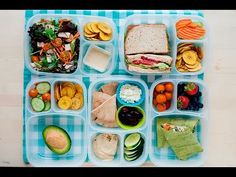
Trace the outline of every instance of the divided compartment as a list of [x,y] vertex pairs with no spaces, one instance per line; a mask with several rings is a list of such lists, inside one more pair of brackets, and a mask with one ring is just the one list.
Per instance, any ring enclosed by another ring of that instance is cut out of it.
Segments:
[[[26,88],[26,93],[25,91],[26,98],[26,102],[25,106],[27,110],[30,114],[36,114],[41,115],[54,112],[61,113],[68,113],[77,114],[75,115],[81,114],[85,115],[87,107],[87,89],[82,81],[82,79],[78,79],[62,78],[58,79],[52,78],[47,78],[43,77],[39,79],[32,79],[28,84]],[[55,84],[59,82],[71,82],[82,85],[83,91],[83,107],[77,110],[67,109],[69,110],[63,110],[59,108],[56,102],[55,95],[54,97],[54,92]],[[43,82],[47,82],[50,84],[51,88],[50,92],[51,94],[51,108],[49,111],[37,112],[33,111],[31,104],[31,99],[28,95],[29,89],[32,88],[35,83],[40,83]]]
[[[106,130],[108,131],[101,130],[103,131],[91,131],[89,137],[88,152],[88,156],[90,161],[97,166],[106,167],[121,167],[119,166],[133,167],[142,165],[146,160],[148,156],[148,150],[149,144],[148,146],[149,141],[146,134],[147,134],[147,130],[130,132],[118,132],[118,133],[112,130]],[[110,161],[105,161],[98,158],[93,151],[92,144],[93,139],[99,134],[101,134],[102,133],[107,133],[114,134],[118,135],[119,139],[118,145],[117,152],[114,158],[114,160]],[[126,161],[124,158],[124,143],[125,137],[126,137],[131,133],[136,133],[136,132],[140,133],[143,138],[145,142],[142,154],[139,158],[133,161]]]
[[[120,44],[119,51],[119,55],[121,60],[121,64],[122,64],[126,72],[133,75],[166,75],[175,74],[175,72],[173,69],[175,62],[176,45],[175,30],[173,22],[174,15],[162,14],[138,14],[136,15],[131,15],[127,17],[124,23],[124,24],[120,30],[120,34],[119,43]],[[171,71],[170,73],[139,73],[130,71],[127,69],[127,65],[125,59],[124,47],[126,32],[127,34],[127,27],[130,25],[137,25],[139,24],[165,24],[167,28],[168,39],[169,45],[169,50],[170,48],[169,54],[172,58]]]
[[[159,115],[152,117],[152,121],[150,121],[150,127],[151,131],[149,131],[150,142],[149,155],[150,159],[156,166],[169,167],[184,167],[188,166],[191,167],[204,165],[203,164],[206,158],[207,148],[207,118],[203,115],[196,115],[179,113],[175,113],[173,114],[167,114],[159,116]],[[179,160],[175,154],[169,146],[167,149],[167,147],[159,149],[157,146],[157,121],[159,117],[163,117],[172,119],[173,118],[182,118],[187,119],[196,118],[200,118],[200,121],[195,129],[196,130],[195,134],[197,137],[204,151],[200,153],[193,156],[186,160]]]
[[[72,114],[49,114],[45,115],[32,116],[28,119],[26,123],[26,151],[29,162],[34,166],[42,166],[40,167],[50,166],[61,167],[78,166],[82,165],[85,160],[87,156],[86,125],[85,119],[80,116],[76,116]],[[55,125],[60,127],[67,131],[71,139],[71,148],[66,154],[62,155],[58,155],[54,153],[48,148],[43,139],[42,133],[44,128],[50,125]]]
[[[138,83],[143,85],[145,93],[144,93],[146,98],[148,98],[148,88],[144,81],[135,78],[118,76],[113,76],[109,78],[97,79],[96,81],[92,81],[92,82],[90,85],[88,92],[88,122],[90,127],[95,130],[100,131],[111,131],[109,130],[116,132],[116,133],[124,131],[127,132],[139,131],[145,129],[147,126],[149,120],[148,112],[149,114],[148,107],[148,99],[145,99],[141,105],[138,105],[144,110],[145,114],[145,119],[144,123],[140,128],[129,130],[125,130],[118,126],[119,127],[113,128],[109,128],[101,126],[93,121],[91,116],[92,106],[93,95],[94,91],[98,91],[104,84],[112,82],[116,82],[120,83],[124,81],[138,82]],[[118,110],[119,109],[119,105],[116,97],[117,109]]]
[[[203,57],[201,61],[202,66],[201,70],[193,72],[179,72],[175,65],[176,64],[176,60],[175,61],[174,65],[174,69],[177,75],[198,75],[204,73],[206,69],[206,66],[208,66],[209,60],[210,59],[209,54],[209,44],[208,39],[209,29],[204,18],[200,16],[196,15],[177,15],[175,19],[173,25],[174,23],[174,27],[176,42],[176,50],[175,59],[177,58],[177,53],[178,45],[182,43],[193,43],[193,44],[201,47],[203,52]],[[195,40],[191,40],[179,39],[177,36],[176,26],[175,26],[178,21],[186,18],[190,18],[191,20],[195,22],[199,22],[203,23],[203,26],[206,31],[205,36],[201,39]]]
[[[149,144],[150,142],[149,154],[150,160],[157,166],[200,166],[204,163],[206,156],[207,152],[207,148],[206,143],[207,143],[208,111],[208,103],[207,98],[208,100],[207,90],[203,82],[197,79],[167,79],[159,80],[159,79],[153,83],[150,89],[150,102],[149,100],[150,108],[150,114],[149,129],[150,127],[149,134]],[[157,144],[157,121],[159,117],[171,118],[169,119],[176,118],[182,118],[189,119],[198,117],[200,122],[196,128],[197,135],[203,148],[203,152],[188,159],[184,161],[182,160],[178,160],[176,156],[170,147],[158,149]],[[198,84],[199,88],[202,93],[202,97],[201,100],[204,105],[204,107],[198,111],[177,110],[177,85],[180,83],[185,83],[187,82],[193,82]],[[174,85],[174,97],[173,95],[174,106],[170,110],[163,112],[158,112],[153,106],[152,100],[153,96],[153,91],[155,87],[158,83],[162,83],[164,82],[172,82]]]
[[[207,91],[202,81],[197,79],[190,79],[192,80],[186,79],[163,79],[159,80],[158,78],[151,86],[150,91],[150,99],[149,103],[151,108],[151,113],[160,115],[165,114],[171,114],[176,112],[179,113],[186,114],[184,113],[197,114],[206,112],[207,108],[206,107],[208,103],[207,102]],[[179,83],[188,83],[186,82],[191,82],[196,83],[199,87],[199,91],[203,92],[201,97],[200,102],[204,105],[203,108],[199,109],[199,111],[185,110],[179,110],[177,107],[177,94],[178,90],[177,88]],[[171,106],[168,110],[161,112],[157,111],[157,110],[154,106],[152,100],[153,102],[153,92],[155,88],[156,85],[162,83],[167,83],[165,82],[170,82],[174,84],[174,88],[173,95],[171,102]]]
[[[30,71],[32,73],[37,75],[56,76],[63,76],[67,77],[71,75],[79,75],[83,74],[88,75],[101,75],[110,74],[114,69],[115,64],[114,64],[116,56],[116,52],[114,49],[115,44],[116,46],[118,36],[116,26],[112,19],[105,17],[93,16],[83,15],[61,14],[38,14],[33,16],[32,16],[27,23],[24,34],[24,55],[26,66]],[[58,73],[46,72],[38,71],[32,68],[30,64],[31,63],[30,52],[30,37],[28,33],[29,27],[33,25],[35,23],[41,20],[42,18],[47,19],[58,19],[67,18],[72,19],[72,22],[76,24],[78,26],[78,30],[80,33],[80,51],[78,55],[78,61],[76,70],[72,73]],[[85,52],[86,48],[86,44],[90,44],[106,46],[112,47],[113,50],[111,63],[107,70],[103,73],[95,73],[85,72],[89,70],[84,70],[84,67],[82,62],[81,61],[83,60],[81,52]],[[85,38],[83,33],[83,28],[86,23],[93,21],[99,21],[108,23],[111,27],[113,32],[112,39],[108,41],[90,41],[86,39]],[[83,45],[84,49],[81,49]]]
[[[126,18],[126,19],[122,28],[121,26],[120,33],[119,42],[120,46],[119,50],[119,54],[121,61],[121,63],[127,73],[134,75],[198,75],[204,73],[205,69],[208,64],[209,57],[208,36],[209,30],[204,19],[204,18],[201,17],[196,15],[186,15],[164,14],[140,14],[138,15],[132,15]],[[125,36],[127,31],[127,27],[130,25],[135,24],[159,24],[162,23],[166,25],[167,27],[167,32],[169,37],[169,41],[170,55],[172,58],[171,72],[169,73],[140,73],[132,72],[127,69],[127,66],[125,61],[124,46]],[[176,67],[177,47],[178,44],[184,42],[193,43],[201,46],[203,50],[204,56],[202,60],[202,69],[198,71],[194,72],[179,72]],[[182,40],[177,37],[175,24],[179,20],[184,18],[189,18],[194,20],[195,21],[199,21],[203,23],[206,30],[206,32],[205,37],[201,40]]]

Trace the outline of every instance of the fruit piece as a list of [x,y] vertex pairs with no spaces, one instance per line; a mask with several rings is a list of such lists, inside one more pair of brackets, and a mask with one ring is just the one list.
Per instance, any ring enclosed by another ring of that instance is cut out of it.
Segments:
[[156,106],[157,104],[156,99],[153,99],[153,105]]
[[184,62],[190,65],[194,65],[196,62],[198,57],[196,52],[192,50],[190,51],[185,51],[183,54],[183,58]]
[[169,82],[165,84],[165,90],[169,92],[173,92],[174,87],[173,84],[174,83]]
[[31,101],[31,105],[34,111],[39,112],[43,111],[45,106],[45,105],[42,99],[35,97],[37,98],[33,98]]
[[94,33],[94,31],[93,31],[91,26],[92,22],[86,24],[86,28],[91,32]]
[[37,56],[32,56],[31,59],[32,62],[39,62],[39,57]]
[[92,22],[90,25],[91,28],[94,33],[99,33],[100,31],[100,29],[98,27],[97,22]]
[[163,93],[165,94],[167,102],[168,100],[169,102],[172,98],[172,93],[168,92]]
[[99,38],[104,41],[107,41],[111,39],[111,34],[107,34],[102,32],[99,33]]
[[162,112],[166,110],[167,108],[166,109],[166,104],[164,103],[160,104],[157,104],[157,110],[160,112]]
[[75,87],[75,88],[78,94],[79,93],[83,93],[83,89],[81,85],[80,84],[76,84]]
[[44,129],[42,133],[43,137],[43,139],[48,148],[53,152],[59,155],[65,154],[66,153],[70,150],[71,146],[71,141],[70,137],[67,132],[63,129],[59,127],[52,125],[50,125],[45,128]]
[[62,82],[62,87],[72,87],[70,88],[75,89],[75,85],[71,82],[64,82],[63,84]]
[[184,96],[179,96],[177,100],[177,108],[180,109],[186,109],[188,107],[189,103],[189,101],[190,101],[188,97]]
[[156,102],[160,104],[163,103],[165,103],[167,100],[165,94],[158,94],[156,97]]
[[67,86],[65,87],[61,90],[61,96],[69,96],[67,97],[73,98],[75,94],[75,90],[72,88]]
[[163,93],[165,91],[165,87],[164,84],[158,84],[157,86],[156,84],[155,91],[158,93]]
[[184,88],[184,91],[189,95],[194,95],[198,93],[199,88],[197,84],[190,82],[191,83],[187,83]]
[[60,99],[60,94],[59,87],[58,83],[55,87],[54,91],[54,95],[57,101],[58,100]]
[[202,47],[195,47],[195,51],[196,51],[200,60],[203,58],[204,54],[202,49],[200,48]]
[[83,94],[81,93],[76,93],[74,97],[76,97],[80,99],[83,99]]
[[29,92],[29,96],[33,98],[36,97],[37,97],[38,93],[37,89],[30,89]]
[[171,103],[172,102],[168,101],[164,104],[166,104],[166,110],[168,110],[170,108],[171,104]]
[[71,109],[73,110],[77,110],[83,106],[83,101],[77,97],[75,97],[71,99],[72,101]]
[[108,24],[104,23],[98,23],[97,26],[103,33],[110,34],[112,33],[112,29]]
[[98,35],[96,33],[90,34],[86,34],[85,32],[84,36],[88,38],[96,37]]
[[197,61],[194,65],[190,65],[186,64],[184,65],[187,66],[188,69],[193,69],[198,67],[199,64],[200,66],[200,62]]
[[46,82],[42,82],[42,83],[37,84],[36,88],[39,94],[43,94],[49,92],[50,90],[50,84]]
[[62,96],[58,102],[59,109],[60,108],[64,110],[66,110],[70,108],[72,104],[72,102],[71,98],[67,96],[63,96],[63,98]]
[[46,102],[51,100],[51,96],[50,93],[46,93],[42,95],[42,99],[45,103]]
[[202,67],[201,63],[199,63],[199,65],[195,68],[192,69],[190,68],[187,70],[191,72],[199,71]]

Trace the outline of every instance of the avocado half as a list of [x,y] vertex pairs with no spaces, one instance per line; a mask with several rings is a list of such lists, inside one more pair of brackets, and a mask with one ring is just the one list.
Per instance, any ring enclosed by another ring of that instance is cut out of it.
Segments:
[[[44,141],[48,148],[53,152],[59,155],[62,155],[66,153],[70,150],[71,146],[71,141],[70,137],[67,132],[63,129],[59,127],[54,125],[50,125],[45,128],[42,133]],[[53,142],[48,142],[49,140],[49,136],[51,141],[54,138],[52,137],[56,137],[57,139],[54,140],[54,144],[51,143]],[[55,147],[57,146],[60,146],[60,148]],[[56,144],[60,143],[59,144],[59,145]],[[63,141],[63,143],[61,142],[62,141]],[[61,137],[59,138],[57,137]],[[61,139],[61,141],[60,140]]]

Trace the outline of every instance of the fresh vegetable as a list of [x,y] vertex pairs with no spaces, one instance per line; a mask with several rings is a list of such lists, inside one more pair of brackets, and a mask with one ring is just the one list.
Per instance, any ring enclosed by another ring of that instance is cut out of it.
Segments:
[[29,92],[29,96],[33,98],[38,96],[38,92],[37,89],[30,89]]
[[155,87],[155,91],[158,93],[163,93],[165,91],[165,87],[164,84],[159,84]]
[[51,96],[50,93],[44,93],[42,96],[42,100],[45,102],[47,102],[51,100]]
[[124,156],[125,160],[129,161],[133,161],[136,160],[142,155],[144,147],[144,140],[141,135],[142,134],[136,133],[131,133],[133,134],[129,134],[125,139],[124,144]]
[[31,56],[31,66],[36,70],[44,72],[63,73],[71,73],[75,71],[77,67],[79,51],[80,39],[79,40],[80,34],[77,29],[77,26],[68,19],[61,19],[57,21],[55,20],[47,20],[43,19],[38,22],[33,24],[30,28],[28,32],[31,39],[30,42],[31,48],[32,50],[30,54]]
[[184,91],[189,95],[193,95],[197,94],[197,93],[199,89],[197,84],[193,83],[187,83],[184,88]]
[[62,155],[67,153],[71,148],[71,139],[69,135],[65,130],[60,127],[54,125],[50,125],[46,127],[45,127],[42,133],[43,137],[43,139],[48,148],[53,152],[59,155]]
[[156,102],[160,104],[165,103],[167,100],[165,94],[158,94],[156,97]]
[[168,92],[173,92],[174,87],[172,83],[170,82],[166,83],[165,84],[165,90]]
[[121,123],[125,125],[131,126],[135,126],[140,122],[143,117],[143,114],[135,107],[131,107],[125,106],[119,111],[118,116],[118,117]]
[[42,99],[35,97],[37,98],[33,98],[31,101],[31,104],[34,111],[39,112],[43,111],[45,107],[45,105]]
[[202,93],[199,89],[199,86],[195,83],[190,82],[188,83],[179,83],[178,85],[177,96],[184,96],[188,98],[189,99],[189,103],[187,107],[181,109],[180,107],[181,110],[185,110],[198,111],[203,108],[204,105],[201,103],[201,99]]
[[37,84],[36,88],[39,94],[44,94],[50,91],[51,87],[49,83],[45,82],[40,82],[42,83]]
[[178,98],[177,105],[178,109],[184,109],[188,107],[189,103],[189,98],[185,96],[179,96]]
[[167,108],[166,104],[164,103],[160,104],[157,104],[157,110],[160,112],[162,112],[166,110]]
[[170,92],[166,92],[164,93],[166,97],[166,100],[169,101],[172,99],[172,93]]
[[43,111],[49,111],[51,107],[51,103],[49,102],[45,102],[45,106]]
[[190,19],[181,19],[183,20],[179,20],[176,24],[176,26],[177,34],[178,38],[182,39],[191,40],[195,40],[203,38],[206,32],[202,25],[196,22],[194,22]]

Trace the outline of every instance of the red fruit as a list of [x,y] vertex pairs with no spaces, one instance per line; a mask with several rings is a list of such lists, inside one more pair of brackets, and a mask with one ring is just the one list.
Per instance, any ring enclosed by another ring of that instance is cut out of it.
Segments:
[[42,95],[42,99],[45,103],[46,102],[51,100],[51,96],[50,93],[46,93]]
[[37,89],[30,89],[29,92],[29,96],[33,98],[37,96],[38,94],[38,93]]
[[169,109],[171,105],[171,103],[172,102],[168,101],[166,103],[166,109]]
[[184,109],[188,107],[189,103],[189,98],[185,96],[179,96],[177,101],[177,105],[178,109]]
[[190,82],[191,83],[187,83],[184,88],[184,91],[189,95],[193,95],[197,94],[197,93],[199,89],[198,85],[194,83]]

